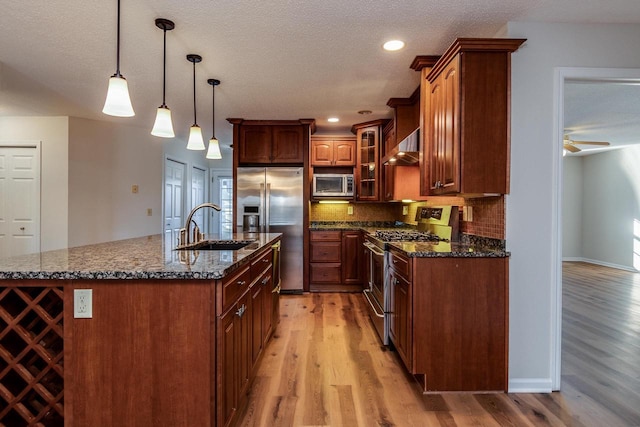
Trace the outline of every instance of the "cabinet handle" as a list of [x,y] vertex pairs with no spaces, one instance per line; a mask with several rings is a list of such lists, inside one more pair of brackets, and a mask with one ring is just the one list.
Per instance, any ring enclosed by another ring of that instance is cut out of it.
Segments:
[[271,278],[271,276],[269,276],[265,278],[262,282],[263,285],[266,285]]
[[237,315],[241,318],[245,312],[246,311],[246,307],[244,303],[236,312]]
[[241,286],[246,284],[246,281],[243,280],[241,281],[237,281],[237,283],[240,287]]
[[270,261],[266,258],[265,258],[261,261],[264,263],[268,263]]

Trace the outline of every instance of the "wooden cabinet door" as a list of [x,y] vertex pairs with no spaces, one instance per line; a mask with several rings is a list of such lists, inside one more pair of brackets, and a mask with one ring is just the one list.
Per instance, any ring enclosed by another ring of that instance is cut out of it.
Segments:
[[400,356],[408,370],[412,373],[412,338],[411,309],[411,287],[409,283],[392,269],[390,276],[392,291],[392,308],[390,336]]
[[354,166],[356,162],[355,147],[355,142],[351,141],[334,141],[333,146],[333,166]]
[[362,128],[357,130],[357,158],[356,175],[355,179],[356,183],[356,199],[362,201],[379,201],[379,178],[380,174],[379,167],[379,127],[377,126]]
[[429,185],[431,194],[440,194],[455,193],[460,191],[460,170],[459,166],[460,158],[460,104],[459,57],[456,57],[441,73],[431,86],[430,102],[431,110],[431,120],[429,150]]
[[246,392],[248,388],[251,371],[252,362],[251,351],[251,331],[253,324],[252,315],[251,292],[246,292],[242,298],[238,302],[238,306],[242,313],[239,317],[239,347],[235,357],[239,358],[240,363],[239,376],[239,388],[238,397]]
[[442,143],[440,156],[441,158],[441,185],[438,193],[455,193],[460,191],[460,170],[459,166],[460,160],[460,90],[459,61],[459,55],[444,69],[442,75],[444,125],[443,123],[444,137]]
[[229,425],[237,409],[238,397],[238,386],[240,382],[238,378],[239,366],[237,355],[239,343],[238,323],[235,306],[224,315],[218,318],[218,346],[217,350],[218,354],[217,371],[217,415],[218,425],[223,426]]
[[311,166],[332,166],[334,161],[333,156],[333,151],[334,145],[332,141],[312,141],[311,148]]
[[272,144],[271,163],[290,163],[303,164],[303,144],[304,142],[303,127],[296,125],[277,125],[272,127]]
[[265,274],[261,280],[261,281],[255,285],[263,288],[262,295],[263,293],[262,302],[263,307],[262,310],[262,329],[263,349],[273,332],[273,286],[272,269],[269,269]]
[[264,340],[263,320],[264,314],[264,288],[260,282],[257,282],[251,289],[251,334],[251,370],[252,370],[261,354],[263,348]]
[[342,283],[347,284],[359,284],[363,282],[361,265],[362,261],[362,242],[361,233],[356,231],[344,231],[342,237]]
[[240,126],[239,156],[239,163],[260,164],[267,164],[271,163],[272,149],[272,131],[271,126],[263,125]]

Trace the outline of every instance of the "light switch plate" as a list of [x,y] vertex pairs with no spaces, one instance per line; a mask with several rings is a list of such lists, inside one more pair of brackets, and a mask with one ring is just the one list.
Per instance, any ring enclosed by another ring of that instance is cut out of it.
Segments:
[[403,215],[407,215],[408,213],[408,206],[403,206],[402,209],[402,213]]
[[74,289],[74,318],[92,318],[92,289]]

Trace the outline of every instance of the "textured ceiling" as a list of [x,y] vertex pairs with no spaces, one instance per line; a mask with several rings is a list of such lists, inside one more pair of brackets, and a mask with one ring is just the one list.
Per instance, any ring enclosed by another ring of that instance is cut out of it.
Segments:
[[[409,96],[418,85],[418,74],[408,67],[416,55],[441,54],[456,37],[494,37],[508,21],[543,21],[586,23],[640,23],[640,5],[637,0],[502,0],[390,1],[373,0],[347,1],[342,0],[302,1],[122,0],[121,73],[127,78],[136,115],[133,119],[112,118],[101,114],[109,76],[115,72],[116,0],[40,0],[26,1],[0,0],[0,78],[0,115],[70,115],[112,121],[151,128],[156,108],[162,102],[162,31],[154,26],[155,17],[173,19],[177,28],[167,34],[167,104],[173,112],[177,138],[185,141],[192,121],[192,66],[184,57],[189,53],[201,54],[204,61],[196,66],[198,119],[206,138],[211,134],[211,87],[205,81],[211,77],[223,81],[216,89],[216,135],[226,147],[231,143],[231,128],[225,118],[268,119],[315,118],[320,133],[346,133],[353,123],[389,116],[388,98]],[[394,37],[404,40],[408,47],[392,54],[381,49],[383,42]],[[374,112],[366,118],[355,113],[363,108]],[[337,125],[325,121],[332,114],[341,118]]]

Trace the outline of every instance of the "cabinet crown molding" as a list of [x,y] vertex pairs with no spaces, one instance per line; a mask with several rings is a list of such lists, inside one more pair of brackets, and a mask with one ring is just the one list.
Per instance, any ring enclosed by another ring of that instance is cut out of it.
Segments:
[[518,49],[527,39],[490,38],[458,38],[453,43],[445,52],[433,67],[431,71],[427,76],[427,80],[432,83],[438,75],[447,65],[456,54],[464,52],[502,52],[511,53]]

